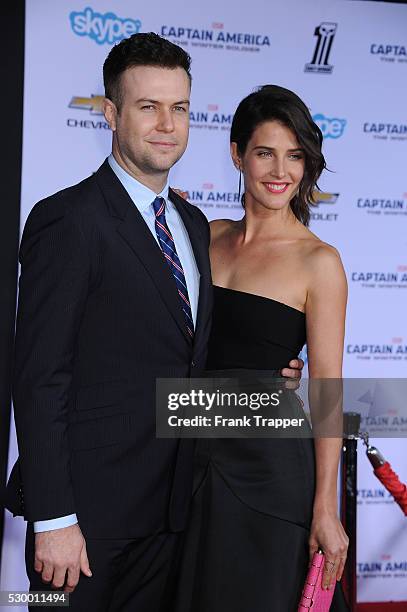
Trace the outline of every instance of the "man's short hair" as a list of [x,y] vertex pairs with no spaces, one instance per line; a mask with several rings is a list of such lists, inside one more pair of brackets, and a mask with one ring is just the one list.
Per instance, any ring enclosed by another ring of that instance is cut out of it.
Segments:
[[103,65],[103,72],[105,96],[113,102],[119,111],[122,101],[120,82],[122,73],[128,68],[135,66],[153,66],[174,69],[179,67],[185,70],[191,82],[192,79],[190,71],[191,57],[182,48],[154,33],[137,33],[128,38],[123,40],[112,48]]

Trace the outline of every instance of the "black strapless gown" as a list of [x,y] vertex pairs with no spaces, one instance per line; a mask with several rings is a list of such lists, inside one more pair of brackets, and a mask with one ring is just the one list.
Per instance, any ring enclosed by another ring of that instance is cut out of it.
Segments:
[[[198,440],[197,444],[194,489],[190,521],[185,536],[176,602],[176,612],[296,612],[308,566],[308,542],[315,486],[315,460],[313,439],[299,438]],[[208,374],[213,375],[236,371],[243,373],[267,370],[276,377],[292,358],[297,357],[305,341],[305,316],[302,312],[272,299],[214,286],[213,322],[208,359]],[[336,586],[332,610],[338,612],[348,611],[340,586]]]

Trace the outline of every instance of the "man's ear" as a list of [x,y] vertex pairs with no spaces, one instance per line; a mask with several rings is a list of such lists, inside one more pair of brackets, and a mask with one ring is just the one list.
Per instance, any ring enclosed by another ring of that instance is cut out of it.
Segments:
[[116,105],[108,98],[105,97],[103,103],[103,113],[107,123],[108,123],[110,128],[111,128],[112,132],[116,131],[116,127],[117,115],[118,114]]
[[238,154],[237,143],[235,142],[231,142],[230,147],[230,153],[234,164],[237,170],[241,171],[242,169],[241,159],[239,153]]

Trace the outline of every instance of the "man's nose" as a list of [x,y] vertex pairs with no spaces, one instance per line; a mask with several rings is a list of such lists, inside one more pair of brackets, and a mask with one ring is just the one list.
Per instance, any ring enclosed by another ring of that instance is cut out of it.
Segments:
[[163,109],[160,113],[158,118],[158,122],[157,129],[164,132],[172,132],[174,129],[174,123],[173,116],[170,110]]

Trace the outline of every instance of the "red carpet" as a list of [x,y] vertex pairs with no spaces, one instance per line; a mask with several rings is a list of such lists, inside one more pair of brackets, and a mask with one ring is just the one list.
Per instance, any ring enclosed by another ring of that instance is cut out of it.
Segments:
[[378,603],[361,603],[357,605],[357,612],[407,612],[407,602],[391,602],[387,603],[382,602]]

